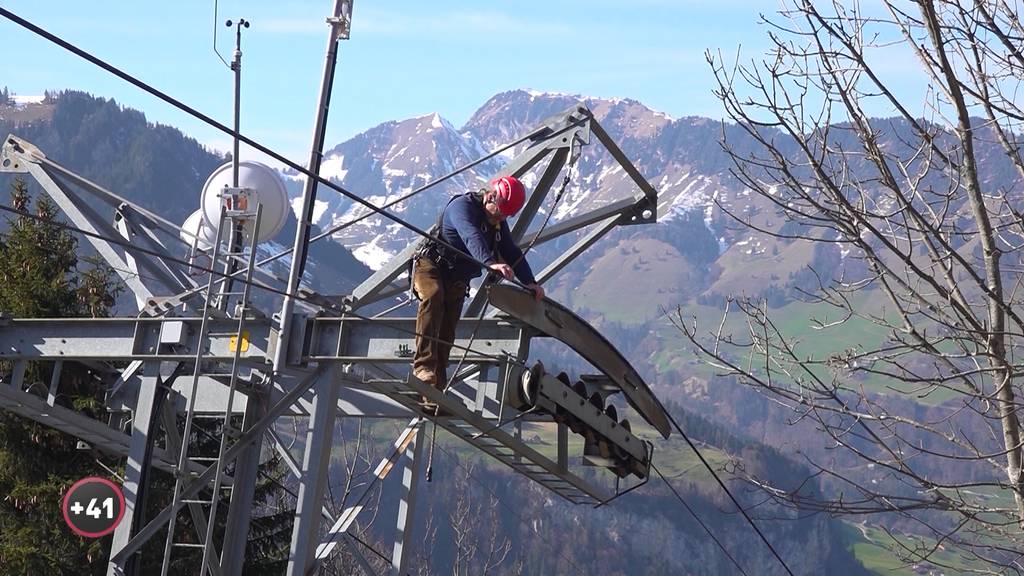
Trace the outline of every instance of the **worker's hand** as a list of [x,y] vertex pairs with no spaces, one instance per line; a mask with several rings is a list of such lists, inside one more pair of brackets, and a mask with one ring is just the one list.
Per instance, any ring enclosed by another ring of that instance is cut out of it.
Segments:
[[514,279],[514,272],[511,266],[505,263],[499,263],[495,263],[488,266],[491,271],[499,275],[508,280]]
[[543,300],[545,293],[543,287],[536,283],[532,284],[526,285],[526,288],[533,290],[536,300],[539,301]]

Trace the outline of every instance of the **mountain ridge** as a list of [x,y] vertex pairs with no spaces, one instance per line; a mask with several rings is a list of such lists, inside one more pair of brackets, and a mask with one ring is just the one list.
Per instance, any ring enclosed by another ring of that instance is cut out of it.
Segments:
[[[149,122],[143,113],[120,105],[111,99],[99,98],[79,91],[49,92],[41,102],[0,105],[0,132],[14,134],[37,146],[49,158],[88,179],[174,222],[183,222],[199,205],[201,190],[209,175],[228,159],[207,148],[174,127]],[[311,247],[311,252],[320,256],[310,267],[312,274],[309,278],[318,288],[333,294],[349,289],[370,273],[341,246],[331,242],[319,242]],[[290,216],[275,242],[262,246],[261,251],[278,252],[291,245],[297,221]],[[287,258],[277,264],[279,274],[287,272]],[[5,185],[12,178],[8,175],[0,175],[0,183]],[[36,183],[29,178],[30,189],[38,189]]]

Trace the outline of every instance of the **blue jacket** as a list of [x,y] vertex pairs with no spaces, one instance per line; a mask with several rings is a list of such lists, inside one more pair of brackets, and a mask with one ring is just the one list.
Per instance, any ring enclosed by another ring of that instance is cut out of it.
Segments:
[[[440,238],[457,249],[488,265],[502,261],[513,266],[516,277],[524,284],[534,284],[535,280],[533,273],[522,252],[513,240],[507,223],[503,221],[497,227],[490,224],[479,196],[471,192],[455,197],[445,208],[441,219]],[[457,280],[466,280],[480,276],[482,272],[479,266],[460,256],[455,259],[455,264],[450,276]]]

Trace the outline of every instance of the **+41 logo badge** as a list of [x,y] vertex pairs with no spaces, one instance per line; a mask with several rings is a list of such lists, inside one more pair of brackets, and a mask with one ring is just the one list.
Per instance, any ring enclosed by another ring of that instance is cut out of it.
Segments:
[[87,477],[75,483],[65,494],[62,507],[64,519],[71,530],[80,536],[92,538],[98,538],[113,532],[123,517],[125,508],[124,496],[120,487],[109,480],[99,477]]

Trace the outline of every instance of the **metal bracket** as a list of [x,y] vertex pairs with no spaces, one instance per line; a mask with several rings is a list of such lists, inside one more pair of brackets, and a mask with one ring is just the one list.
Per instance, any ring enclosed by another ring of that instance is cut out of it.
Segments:
[[6,139],[0,155],[0,172],[11,173],[28,173],[28,168],[26,163],[34,161],[34,156],[45,158],[45,155],[34,146],[23,141],[11,134]]
[[350,35],[352,20],[352,12],[353,0],[341,0],[339,10],[339,15],[327,17],[326,22],[333,27],[335,41],[340,40],[346,40],[350,39]]
[[657,215],[657,209],[656,200],[648,196],[644,196],[631,206],[623,211],[616,224],[620,226],[627,226],[656,223]]
[[[576,106],[548,118],[542,122],[546,127],[531,141],[543,143],[543,148],[552,149],[571,147],[576,139],[581,146],[590,144],[591,126],[593,119],[593,113],[584,106]],[[562,128],[571,126],[577,124],[574,128],[568,130],[553,138],[552,135]]]

